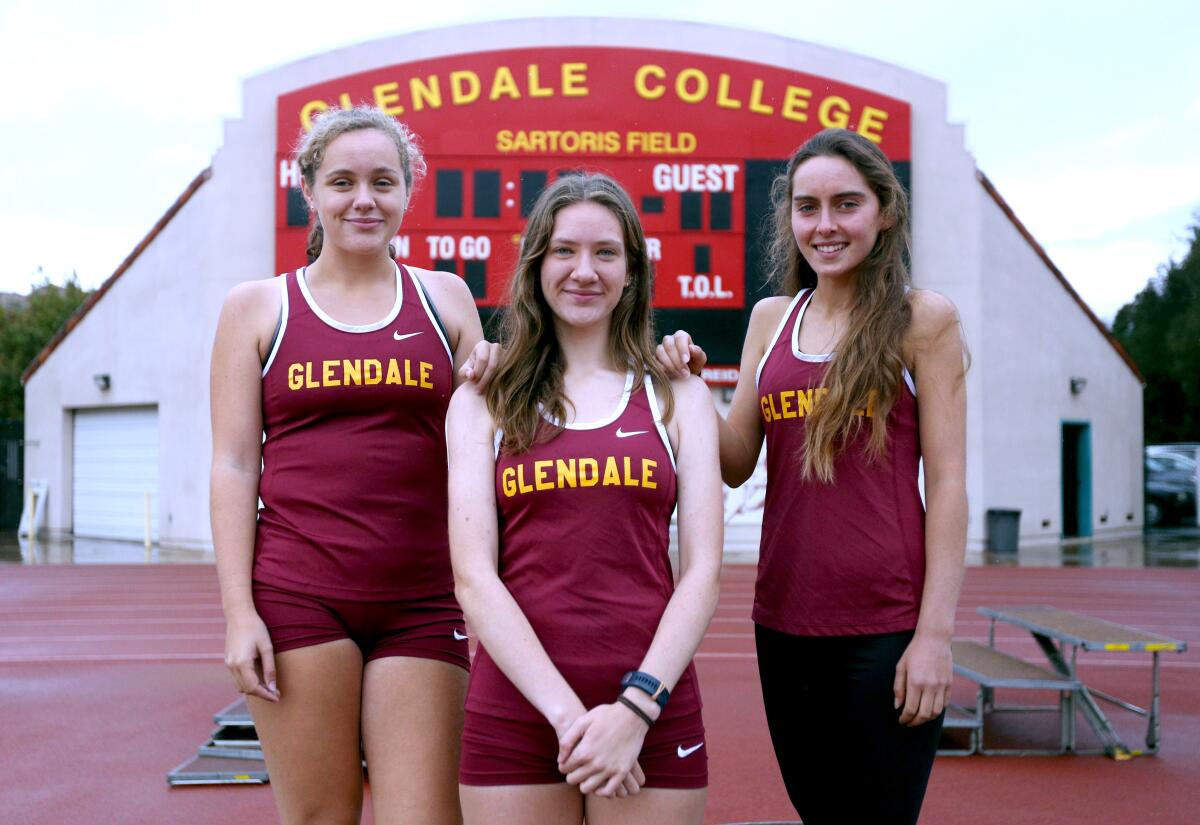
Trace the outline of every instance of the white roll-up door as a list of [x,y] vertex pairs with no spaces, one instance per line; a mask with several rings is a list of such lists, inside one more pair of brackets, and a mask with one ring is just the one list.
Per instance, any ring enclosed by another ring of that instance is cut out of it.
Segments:
[[151,537],[156,541],[158,534],[158,464],[159,444],[157,407],[139,407],[89,410],[77,410],[74,415],[73,471],[73,533],[85,537],[139,540],[144,539],[147,499],[149,495]]

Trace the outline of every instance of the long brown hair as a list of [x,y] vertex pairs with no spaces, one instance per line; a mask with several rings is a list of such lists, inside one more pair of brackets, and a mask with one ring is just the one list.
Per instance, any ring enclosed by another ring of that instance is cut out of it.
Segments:
[[562,428],[547,421],[567,421],[563,374],[565,365],[555,332],[552,313],[541,290],[541,267],[552,237],[557,214],[566,207],[585,201],[600,204],[611,212],[622,228],[629,283],[618,301],[609,327],[609,354],[613,365],[630,365],[637,385],[648,371],[664,396],[666,419],[672,414],[673,401],[666,372],[656,359],[651,311],[653,272],[641,223],[629,195],[613,179],[601,174],[570,174],[561,176],[541,193],[529,216],[500,329],[502,351],[495,375],[486,388],[486,402],[497,427],[503,431],[505,451],[516,454],[554,436]]
[[857,297],[851,308],[848,327],[840,339],[824,380],[829,392],[807,417],[801,475],[832,483],[835,454],[846,447],[860,431],[869,411],[870,431],[864,450],[871,461],[881,458],[887,447],[887,418],[900,393],[905,365],[901,343],[911,321],[911,310],[905,294],[912,281],[908,263],[911,252],[908,198],[885,154],[870,140],[846,129],[827,129],[810,138],[793,154],[786,171],[774,180],[772,192],[774,214],[770,250],[772,278],[778,292],[791,296],[818,283],[816,276],[801,254],[791,226],[794,172],[808,159],[824,156],[844,158],[860,173],[880,201],[879,232],[874,246],[856,270]]

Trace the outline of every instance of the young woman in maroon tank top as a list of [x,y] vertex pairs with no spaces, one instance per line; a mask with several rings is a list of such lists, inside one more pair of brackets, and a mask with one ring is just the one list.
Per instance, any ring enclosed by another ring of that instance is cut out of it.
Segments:
[[[910,289],[908,200],[884,154],[871,142],[847,130],[826,130],[799,148],[774,186],[773,278],[780,294],[755,305],[744,345],[740,376],[728,415],[719,425],[722,476],[731,487],[744,483],[753,472],[766,437],[768,486],[754,615],[765,704],[773,742],[790,797],[805,822],[915,823],[931,768],[952,678],[950,645],[965,550],[965,351],[956,310],[948,299],[930,290]],[[683,332],[663,340],[658,356],[674,370],[700,369],[705,356]],[[920,461],[924,461],[925,510],[917,486]]]
[[333,110],[320,117],[297,151],[305,193],[316,218],[309,251],[316,261],[298,272],[237,286],[222,308],[212,357],[212,525],[227,631],[226,660],[239,690],[248,696],[283,822],[358,822],[363,798],[363,753],[369,765],[375,822],[459,823],[456,772],[467,671],[466,635],[453,597],[446,528],[444,420],[455,372],[483,335],[473,300],[462,280],[451,274],[399,267],[389,250],[424,165],[408,130],[376,109]]
[[[699,694],[690,662],[715,609],[722,537],[716,422],[709,391],[697,377],[668,381],[654,360],[650,315],[653,279],[642,228],[626,192],[599,174],[560,177],[541,195],[530,217],[510,295],[502,353],[485,397],[465,389],[453,397],[448,419],[451,551],[459,600],[480,643],[469,689],[460,781],[466,823],[552,825],[702,822],[707,780]],[[674,587],[666,547],[677,488],[680,574]]]

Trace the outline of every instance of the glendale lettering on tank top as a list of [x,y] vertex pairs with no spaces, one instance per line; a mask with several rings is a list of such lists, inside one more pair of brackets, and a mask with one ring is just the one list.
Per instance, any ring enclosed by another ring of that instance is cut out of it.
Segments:
[[[603,421],[569,425],[547,442],[538,443],[522,454],[498,454],[495,475],[498,524],[500,577],[520,607],[555,666],[589,708],[613,700],[622,674],[639,666],[655,634],[674,587],[668,552],[670,519],[677,500],[674,458],[649,377],[635,389],[631,371],[617,409]],[[473,664],[466,708],[475,712],[536,722],[545,720],[494,663],[481,645]],[[690,664],[673,692],[665,714],[699,707],[695,672]]]
[[[879,461],[869,461],[864,452],[869,430],[867,420],[855,439],[835,455],[833,484],[801,478],[806,418],[829,394],[824,382],[831,354],[813,355],[799,351],[800,323],[812,293],[804,290],[791,302],[758,368],[757,389],[766,438],[768,479],[753,619],[761,625],[796,635],[856,635],[907,631],[916,627],[925,573],[924,512],[918,485],[920,450],[917,401],[911,377],[906,370],[900,394],[888,416],[888,446]],[[874,418],[873,398],[857,415]]]
[[448,593],[453,589],[447,534],[447,474],[444,421],[453,385],[451,356],[444,333],[414,274],[400,265],[396,271],[396,302],[381,322],[359,326],[342,324],[326,315],[309,294],[303,270],[281,276],[282,323],[263,374],[263,464],[253,577],[256,582],[332,598],[390,600]]

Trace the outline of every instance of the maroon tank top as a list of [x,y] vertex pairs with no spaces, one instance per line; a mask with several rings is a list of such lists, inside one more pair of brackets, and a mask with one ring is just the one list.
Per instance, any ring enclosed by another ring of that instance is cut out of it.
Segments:
[[[635,389],[631,372],[617,410],[603,421],[569,425],[550,440],[516,456],[501,452],[496,461],[496,494],[499,532],[499,575],[529,621],[551,660],[588,708],[614,701],[622,674],[638,667],[649,647],[674,588],[668,553],[670,518],[677,499],[674,460],[649,377]],[[473,664],[466,707],[474,712],[533,721],[545,720],[501,671],[481,645]],[[673,692],[666,714],[681,714],[698,709],[699,698],[693,666],[689,665]]]
[[388,600],[446,593],[453,589],[447,534],[447,474],[444,421],[452,389],[452,361],[446,337],[414,274],[402,266],[396,269],[396,303],[381,322],[360,326],[345,325],[324,314],[308,292],[303,269],[281,276],[282,320],[273,350],[263,371],[262,404],[265,437],[253,577],[258,582],[331,598]]
[[920,451],[916,390],[906,370],[902,390],[888,417],[888,442],[883,458],[873,462],[864,455],[868,427],[835,456],[833,484],[802,479],[800,457],[803,453],[806,415],[825,397],[824,379],[831,355],[810,355],[799,351],[799,327],[812,292],[804,291],[792,301],[758,369],[757,386],[767,445],[767,484],[753,620],[778,631],[801,635],[857,635],[911,630],[916,626],[925,574],[924,513],[918,482]]

